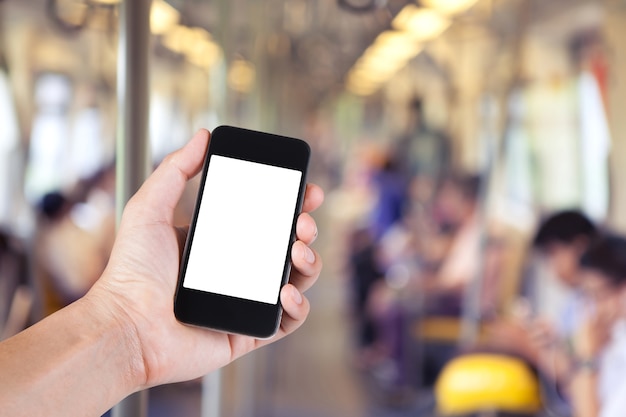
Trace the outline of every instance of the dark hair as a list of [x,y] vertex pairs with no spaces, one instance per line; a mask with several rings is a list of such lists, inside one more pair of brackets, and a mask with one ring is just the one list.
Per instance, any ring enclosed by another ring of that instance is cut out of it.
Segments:
[[9,241],[9,236],[8,232],[3,231],[5,230],[0,229],[0,255],[9,249],[10,246]]
[[481,177],[477,174],[473,174],[457,172],[452,172],[443,177],[443,182],[451,185],[457,188],[464,198],[471,200],[475,200],[479,197],[481,182]]
[[619,286],[626,283],[626,238],[616,235],[605,235],[594,240],[583,254],[580,261],[581,267],[597,271],[606,276],[614,286]]
[[44,195],[38,205],[39,210],[43,216],[49,219],[53,220],[59,218],[62,214],[65,207],[68,202],[66,198],[62,193],[58,192],[51,192]]
[[479,195],[480,191],[481,183],[481,179],[480,175],[474,174],[466,175],[459,179],[459,184],[463,194],[466,198],[471,199],[477,199]]
[[415,97],[411,100],[410,105],[410,107],[413,111],[417,113],[421,113],[422,112],[423,104],[422,99],[419,97]]
[[584,214],[578,210],[568,210],[559,212],[553,214],[543,220],[534,239],[533,243],[535,247],[544,248],[550,244],[555,243],[561,243],[568,244],[572,243],[579,238],[584,238],[593,239],[597,234],[597,229],[593,222]]

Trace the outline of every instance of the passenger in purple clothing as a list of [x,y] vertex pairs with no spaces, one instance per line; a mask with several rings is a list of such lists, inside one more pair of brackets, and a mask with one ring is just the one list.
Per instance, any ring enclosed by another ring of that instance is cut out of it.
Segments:
[[375,173],[373,177],[373,184],[377,194],[376,201],[371,218],[372,233],[376,242],[378,241],[391,226],[401,219],[404,210],[407,203],[407,191],[408,179],[399,169],[397,162],[389,156],[384,162],[379,172]]

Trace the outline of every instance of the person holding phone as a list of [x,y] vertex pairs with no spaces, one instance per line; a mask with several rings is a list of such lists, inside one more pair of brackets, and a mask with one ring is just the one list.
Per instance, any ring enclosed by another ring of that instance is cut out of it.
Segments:
[[[173,226],[173,213],[187,181],[200,171],[209,141],[209,132],[201,129],[186,146],[167,157],[128,203],[125,209],[108,265],[100,278],[83,298],[0,344],[0,416],[64,415],[73,416],[100,415],[129,394],[152,386],[196,378],[229,363],[240,356],[292,333],[303,323],[309,312],[309,303],[302,293],[314,284],[321,271],[322,259],[310,246],[317,235],[316,223],[308,213],[320,206],[323,200],[323,192],[318,186],[310,184],[306,187],[302,209],[296,224],[296,240],[291,247],[292,270],[287,284],[280,291],[280,301],[284,312],[277,335],[268,340],[219,332],[180,323],[174,316],[173,304],[181,258],[187,230]],[[246,262],[248,253],[240,253],[241,262]]]
[[585,298],[586,318],[576,333],[572,346],[575,362],[570,374],[570,395],[576,417],[622,417],[626,408],[626,381],[624,377],[626,370],[626,237],[614,234],[606,234],[593,242],[582,256],[580,263],[583,273],[582,288]]

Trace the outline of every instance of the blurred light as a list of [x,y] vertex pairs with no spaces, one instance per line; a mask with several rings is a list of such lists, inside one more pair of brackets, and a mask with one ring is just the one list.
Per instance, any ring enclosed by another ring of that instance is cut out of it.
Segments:
[[378,87],[377,86],[373,87],[350,84],[348,84],[347,87],[348,91],[356,95],[363,96],[367,96],[371,95],[377,91]]
[[[152,33],[158,35],[165,33],[171,28],[179,23],[180,19],[180,13],[172,6],[164,0],[153,0],[152,2],[150,16],[150,25]],[[89,0],[93,3],[96,3],[102,5],[118,5],[122,0]]]
[[65,23],[74,26],[84,26],[88,10],[88,4],[74,0],[58,0],[56,3],[56,12],[59,18]]
[[163,45],[175,52],[180,53],[185,53],[197,47],[197,44],[201,42],[211,41],[212,37],[207,31],[201,28],[191,28],[181,25],[176,25],[164,34],[162,41]]
[[444,14],[450,15],[460,13],[465,11],[472,7],[478,0],[421,0],[421,4],[436,10]]
[[215,42],[208,40],[204,40],[196,43],[186,54],[188,60],[195,65],[208,69],[209,69],[222,59],[222,52],[220,47]]
[[177,53],[183,53],[186,47],[186,43],[189,38],[188,32],[189,28],[185,26],[180,25],[176,25],[168,31],[165,34],[162,39],[162,42],[165,47]]
[[214,42],[209,32],[201,28],[196,27],[191,28],[181,25],[176,25],[165,33],[161,40],[164,46],[176,53],[184,54],[189,61],[193,64],[204,68],[209,69],[222,59],[222,50],[220,46]]
[[242,93],[247,93],[251,91],[254,85],[256,74],[255,68],[253,64],[243,59],[238,59],[233,61],[229,70],[227,80],[229,87],[235,91]]
[[[178,24],[180,20],[180,13],[173,7],[164,0],[153,0],[150,16],[150,25],[152,33],[157,35],[166,33],[170,29]],[[106,0],[110,2],[115,0]]]
[[415,56],[422,50],[423,46],[412,37],[404,32],[394,31],[385,31],[378,36],[372,46],[366,50],[366,56],[371,55],[379,59],[387,59],[391,60],[404,61],[408,58]]
[[350,71],[347,78],[346,88],[352,93],[364,96],[372,94],[388,81],[414,57],[420,53],[423,47],[414,37],[404,32],[396,31],[385,31],[378,36],[374,42],[363,54]]
[[393,62],[394,65],[385,67],[379,66],[373,66],[355,67],[350,74],[350,78],[359,81],[376,84],[380,86],[384,84],[392,78],[394,74],[398,72],[403,67],[406,65],[406,61],[401,62]]
[[371,82],[381,84],[387,81],[393,74],[399,70],[400,64],[395,62],[393,66],[382,67],[362,66],[356,67],[352,70],[350,74],[352,78],[365,80]]
[[351,88],[361,90],[374,90],[378,88],[380,81],[371,79],[357,75],[358,74],[352,74],[348,80],[348,84]]
[[346,87],[350,92],[360,95],[370,95],[377,91],[382,85],[386,83],[413,58],[419,54],[423,48],[422,42],[435,38],[445,31],[451,23],[449,19],[432,9],[420,8],[413,5],[407,5],[392,22],[393,27],[399,30],[389,30],[380,34],[368,49],[363,54],[350,71],[346,79]]
[[409,4],[402,9],[392,22],[392,26],[397,29],[404,31],[419,41],[423,41],[432,39],[438,36],[446,30],[451,24],[450,20],[433,9],[422,8]]
[[100,4],[105,5],[115,5],[121,2],[121,0],[91,0],[91,2]]

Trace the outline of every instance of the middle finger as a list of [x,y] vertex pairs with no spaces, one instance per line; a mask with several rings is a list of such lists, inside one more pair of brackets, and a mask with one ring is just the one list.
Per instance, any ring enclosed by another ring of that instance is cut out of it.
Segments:
[[310,288],[315,282],[319,276],[322,268],[322,262],[321,258],[314,250],[310,248],[302,241],[296,241],[293,246],[291,255],[293,268],[290,277],[290,282],[303,292]]

